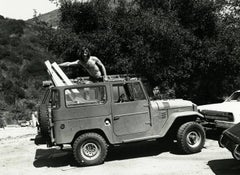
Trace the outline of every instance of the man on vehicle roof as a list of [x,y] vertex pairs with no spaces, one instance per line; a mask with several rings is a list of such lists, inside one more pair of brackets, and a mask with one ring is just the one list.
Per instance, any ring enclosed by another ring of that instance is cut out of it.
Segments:
[[59,64],[59,66],[64,67],[73,66],[77,66],[81,65],[82,66],[86,69],[90,76],[90,80],[94,82],[107,80],[107,76],[105,67],[101,61],[96,57],[95,56],[91,56],[89,49],[85,47],[83,47],[80,51],[80,48],[77,52],[78,57],[79,55],[79,59],[75,61],[71,62],[66,62]]

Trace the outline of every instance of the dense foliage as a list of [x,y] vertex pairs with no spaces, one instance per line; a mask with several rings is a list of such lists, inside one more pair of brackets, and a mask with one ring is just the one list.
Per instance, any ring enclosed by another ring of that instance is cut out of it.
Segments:
[[[58,30],[58,35],[54,34],[54,42],[47,42],[54,53],[60,55],[64,61],[76,59],[73,47],[79,47],[86,45],[92,50],[92,54],[96,55],[103,61],[107,68],[108,74],[133,73],[144,76],[148,79],[152,87],[159,86],[161,93],[167,93],[172,90],[178,98],[190,99],[199,104],[221,101],[223,97],[228,95],[233,91],[239,88],[239,77],[240,31],[238,9],[239,1],[179,0],[136,0],[128,1],[94,0],[90,2],[84,3],[68,0],[60,1],[60,10],[62,15],[60,28]],[[70,71],[72,76],[78,76],[80,72],[77,69]]]
[[29,118],[29,114],[31,110],[36,110],[36,105],[41,95],[42,89],[42,80],[48,79],[43,61],[50,56],[49,55],[41,44],[41,40],[37,37],[36,32],[31,24],[29,24],[22,20],[6,19],[2,16],[0,16],[0,85],[0,120],[4,120],[8,123],[12,123],[12,119],[25,119]]
[[[48,78],[43,62],[48,59],[59,62],[66,61],[72,61],[77,59],[76,52],[77,48],[84,46],[89,47],[93,55],[99,57],[105,65],[108,74],[135,74],[146,77],[152,87],[158,86],[162,95],[180,98],[189,99],[198,104],[218,102],[235,90],[239,89],[240,81],[239,74],[240,58],[240,35],[239,0],[217,1],[199,0],[94,0],[83,3],[69,0],[50,0],[59,4],[61,16],[60,23],[57,29],[47,25],[35,18],[35,25],[20,20],[6,19],[0,16],[0,102],[0,110],[11,111],[7,115],[17,119],[26,118],[28,112],[34,109],[41,95],[41,82]],[[81,68],[69,68],[64,70],[70,78],[88,74]]]

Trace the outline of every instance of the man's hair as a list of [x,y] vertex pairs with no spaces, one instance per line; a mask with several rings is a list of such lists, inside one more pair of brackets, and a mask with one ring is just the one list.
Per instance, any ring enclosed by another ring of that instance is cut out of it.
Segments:
[[79,53],[82,60],[83,56],[84,58],[84,54],[85,50],[87,53],[87,57],[90,58],[90,52],[88,48],[86,47],[82,47],[82,49],[77,52],[81,52]]

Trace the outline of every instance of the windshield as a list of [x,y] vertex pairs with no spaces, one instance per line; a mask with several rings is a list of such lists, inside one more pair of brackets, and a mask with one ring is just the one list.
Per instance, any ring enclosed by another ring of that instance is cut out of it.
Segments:
[[236,91],[238,92],[234,92],[226,101],[228,102],[235,101],[240,101],[240,91]]

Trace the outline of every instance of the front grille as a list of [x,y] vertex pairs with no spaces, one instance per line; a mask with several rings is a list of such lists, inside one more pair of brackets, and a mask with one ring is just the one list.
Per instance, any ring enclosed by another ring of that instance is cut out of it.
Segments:
[[214,120],[229,121],[234,121],[233,114],[230,112],[215,111],[209,110],[202,110],[201,113],[206,117],[204,118]]

